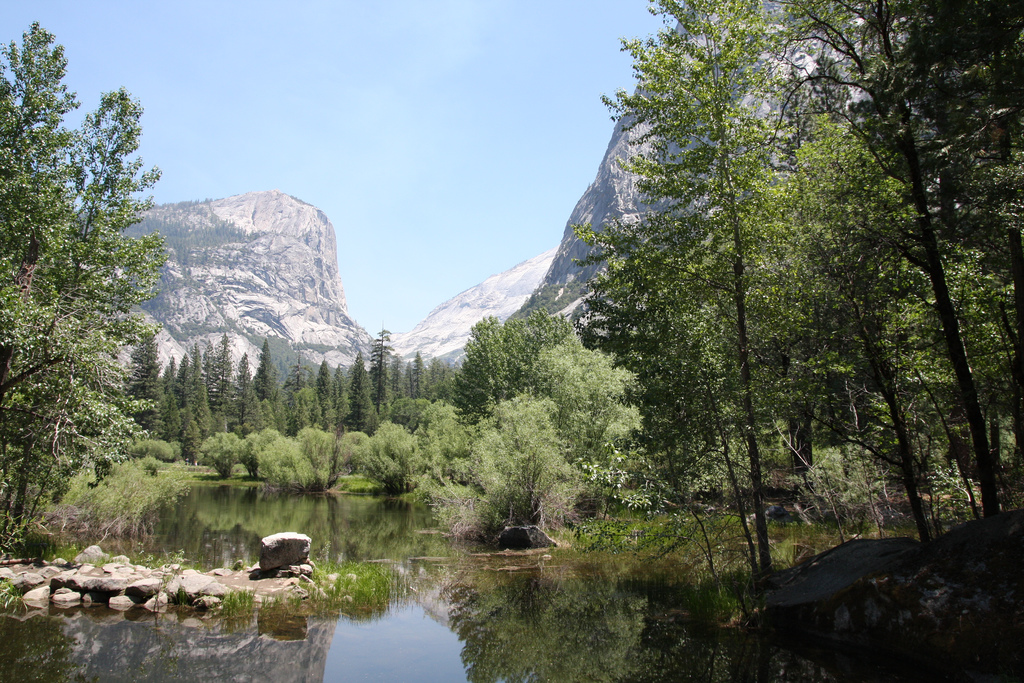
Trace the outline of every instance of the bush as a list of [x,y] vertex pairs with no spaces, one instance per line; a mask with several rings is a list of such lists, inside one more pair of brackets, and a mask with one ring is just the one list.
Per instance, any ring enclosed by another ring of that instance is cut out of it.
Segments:
[[220,477],[226,479],[232,475],[233,467],[239,459],[242,449],[242,441],[235,433],[221,432],[211,436],[205,440],[200,448],[200,460],[203,465],[213,467]]
[[142,458],[151,457],[164,462],[173,462],[177,460],[181,457],[181,446],[178,442],[169,443],[165,441],[157,439],[146,439],[135,442],[131,447],[129,451],[133,458]]
[[267,430],[252,438],[253,447],[259,454],[259,466],[268,485],[275,488],[286,488],[299,491],[314,492],[325,491],[334,486],[346,468],[352,441],[312,427],[308,427],[301,430],[295,439],[289,439],[271,430]]
[[151,533],[161,508],[172,503],[190,490],[186,474],[173,468],[150,477],[141,463],[130,461],[114,466],[108,475],[96,483],[91,472],[83,473],[75,477],[60,504],[47,513],[46,517],[51,527],[61,532],[96,541],[112,536],[135,538]]
[[148,456],[139,461],[139,464],[147,474],[154,477],[159,475],[160,465],[159,461],[152,457]]
[[552,414],[557,410],[551,401],[521,397],[496,405],[493,416],[485,423],[473,448],[474,463],[470,485],[433,481],[426,489],[426,494],[441,520],[456,537],[485,539],[499,532],[505,526],[531,524],[557,528],[570,518],[582,487],[582,475],[566,461],[563,446],[552,423]]
[[261,474],[261,464],[265,453],[273,448],[273,444],[277,441],[285,438],[276,429],[266,429],[259,432],[250,433],[245,439],[244,443],[239,452],[239,461],[245,468],[250,477],[259,478]]
[[412,490],[414,479],[420,471],[421,463],[416,444],[416,439],[402,427],[389,422],[383,422],[374,435],[365,441],[354,456],[357,469],[369,477],[380,482],[388,495],[398,495]]

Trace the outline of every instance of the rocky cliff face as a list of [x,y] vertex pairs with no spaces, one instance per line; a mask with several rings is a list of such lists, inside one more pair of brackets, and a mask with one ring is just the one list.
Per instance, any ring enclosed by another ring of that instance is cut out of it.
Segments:
[[169,256],[162,273],[159,294],[143,308],[165,327],[159,341],[162,361],[180,356],[195,344],[217,343],[223,333],[228,333],[236,361],[246,351],[254,364],[264,337],[280,338],[313,363],[350,365],[358,351],[369,349],[370,335],[349,317],[337,263],[334,227],[321,210],[276,190],[267,192],[253,192],[224,199],[158,206],[148,213],[142,223],[132,229],[138,234],[158,231],[165,236]]
[[437,307],[410,332],[392,335],[392,345],[396,353],[404,357],[410,357],[419,351],[425,358],[436,357],[451,360],[457,358],[469,337],[472,326],[487,316],[493,316],[503,321],[517,311],[536,288],[549,268],[556,253],[555,248],[501,273],[490,277],[480,284],[463,292]]
[[574,225],[589,224],[598,230],[616,220],[633,221],[647,209],[637,187],[637,177],[623,168],[622,162],[633,157],[643,148],[636,143],[645,129],[640,127],[630,130],[630,120],[620,120],[616,125],[596,178],[580,198],[566,224],[562,239],[549,269],[536,290],[523,305],[523,315],[543,307],[552,313],[559,312],[566,316],[579,304],[585,291],[585,282],[596,272],[597,266],[580,267],[574,262],[585,258],[591,253],[591,248],[576,237],[573,230]]

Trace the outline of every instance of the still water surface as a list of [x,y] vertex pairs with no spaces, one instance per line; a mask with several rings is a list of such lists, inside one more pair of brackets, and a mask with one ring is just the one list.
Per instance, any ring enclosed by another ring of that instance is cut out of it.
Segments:
[[261,621],[259,617],[234,622],[197,618],[194,613],[152,615],[141,610],[119,613],[100,607],[0,617],[0,681],[275,681],[459,681],[488,682],[565,681],[848,682],[921,680],[916,675],[861,658],[782,645],[744,632],[699,628],[688,622],[672,586],[656,581],[593,578],[554,567],[528,572],[502,572],[467,569],[460,551],[434,531],[428,508],[372,498],[274,496],[243,488],[195,487],[186,501],[164,519],[150,552],[161,557],[178,552],[209,567],[229,565],[239,558],[254,559],[261,536],[285,530],[306,533],[314,539],[312,556],[348,560],[393,560],[410,581],[409,595],[381,614],[363,619],[316,617]]

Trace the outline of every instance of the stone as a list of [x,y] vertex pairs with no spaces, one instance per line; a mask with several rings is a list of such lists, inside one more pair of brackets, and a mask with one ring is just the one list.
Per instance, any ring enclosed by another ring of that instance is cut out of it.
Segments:
[[37,603],[46,604],[50,598],[50,587],[45,585],[30,590],[24,594],[23,599],[26,603]]
[[499,547],[503,549],[525,549],[549,547],[558,545],[536,526],[528,526],[506,527],[501,533],[498,540]]
[[162,581],[157,578],[143,578],[130,583],[125,589],[125,594],[129,596],[141,598],[149,598],[159,593],[162,587]]
[[104,604],[108,602],[111,596],[106,593],[91,591],[82,593],[81,598],[82,606],[91,606],[99,604]]
[[211,583],[216,583],[215,578],[202,574],[183,576],[180,580],[181,588],[192,602],[202,594],[202,590]]
[[0,567],[0,579],[15,580],[16,574],[8,567]]
[[230,591],[227,587],[220,583],[215,581],[212,581],[204,586],[200,591],[200,596],[208,596],[222,598],[227,595]]
[[291,532],[284,532],[265,537],[261,541],[259,566],[262,571],[292,565],[297,565],[305,563],[309,555],[311,540],[308,535]]
[[131,565],[131,559],[124,555],[119,555],[114,557],[110,561],[112,563],[126,565]]
[[66,586],[84,593],[91,592],[111,594],[124,592],[130,582],[126,577],[118,575],[104,575],[100,576],[88,575],[84,575],[80,572],[68,580]]
[[16,576],[12,581],[12,586],[23,594],[48,582],[42,576],[34,572],[26,572]]
[[109,599],[108,606],[112,609],[123,611],[130,609],[136,606],[137,603],[130,597],[126,595],[122,595],[120,596],[114,596]]
[[766,612],[774,628],[797,637],[824,640],[851,648],[897,656],[948,674],[951,668],[962,667],[967,673],[963,680],[979,680],[1006,672],[1024,673],[1024,610],[1022,600],[1024,589],[1024,510],[1014,510],[964,524],[924,545],[910,539],[854,540],[822,553],[793,568],[774,574],[766,598]]
[[227,576],[231,576],[235,573],[231,569],[223,568],[213,569],[213,575],[223,577]]
[[59,608],[67,608],[79,605],[82,601],[82,597],[78,592],[65,588],[61,588],[54,592],[50,599],[52,604]]
[[770,505],[765,511],[765,516],[768,521],[783,524],[793,523],[795,520],[785,508],[779,505]]
[[314,569],[312,565],[308,563],[303,564],[299,565],[299,573],[303,576],[309,577],[312,576]]
[[67,586],[68,581],[78,573],[74,570],[68,570],[51,577],[50,582],[50,586],[51,590],[56,591]]
[[88,547],[75,557],[74,563],[79,565],[90,564],[96,565],[104,561],[107,556],[103,551],[99,545],[93,545]]
[[45,566],[40,569],[36,572],[45,579],[49,579],[62,573],[62,570],[56,567],[52,566]]
[[160,592],[145,602],[143,606],[146,610],[153,612],[161,612],[166,610],[169,602],[169,598],[167,592]]
[[196,600],[195,606],[197,609],[206,610],[214,609],[220,605],[222,601],[220,598],[209,595],[205,595]]

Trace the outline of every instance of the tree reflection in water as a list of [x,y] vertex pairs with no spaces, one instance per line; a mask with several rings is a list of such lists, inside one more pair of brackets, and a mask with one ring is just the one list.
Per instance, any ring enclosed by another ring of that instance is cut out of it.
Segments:
[[811,652],[811,658],[781,647],[759,634],[697,625],[686,618],[685,594],[666,587],[575,579],[553,579],[542,576],[505,575],[449,585],[444,594],[450,604],[449,625],[463,643],[462,658],[468,680],[474,683],[554,681],[614,681],[625,682],[694,681],[710,683],[738,683],[892,681],[918,680],[896,671],[833,653]]

